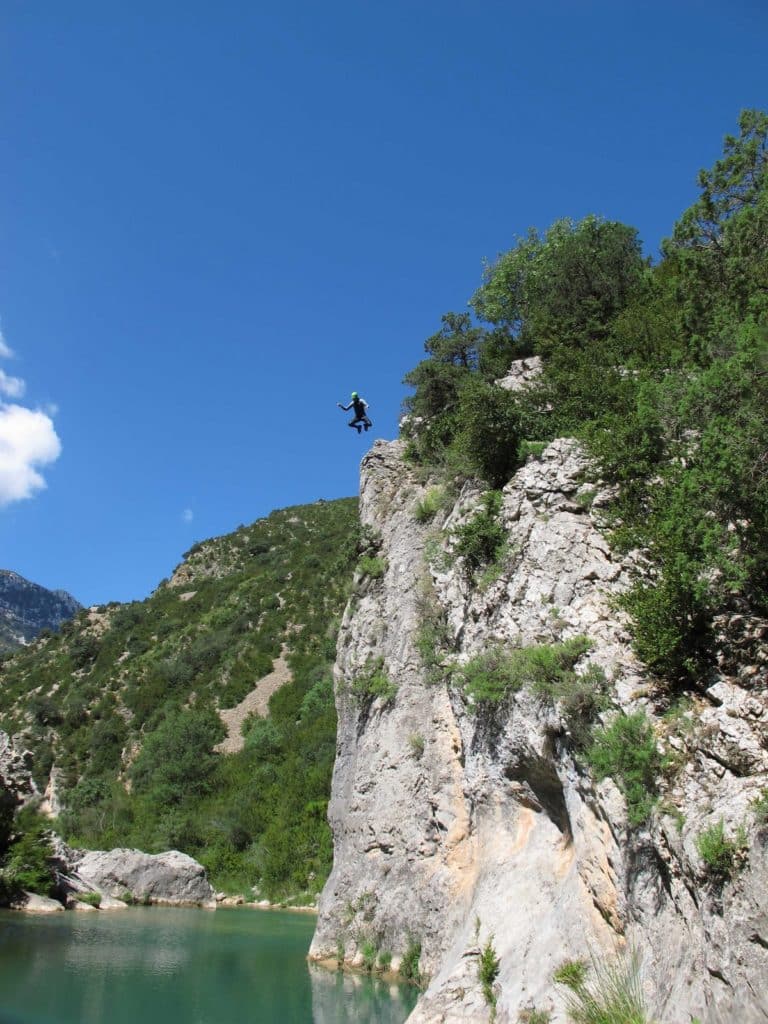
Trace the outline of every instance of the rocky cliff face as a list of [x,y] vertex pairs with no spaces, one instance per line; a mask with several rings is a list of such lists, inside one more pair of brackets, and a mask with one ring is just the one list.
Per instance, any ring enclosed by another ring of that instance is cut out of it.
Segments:
[[73,617],[82,606],[71,595],[61,590],[51,591],[27,580],[16,573],[8,570],[0,570],[0,650],[17,647],[30,641],[45,628],[56,629],[65,621]]
[[[637,950],[650,1011],[666,1024],[768,1021],[768,836],[756,825],[750,803],[768,782],[768,711],[763,624],[750,623],[754,663],[748,670],[725,661],[683,713],[684,728],[671,729],[663,719],[612,599],[629,583],[633,562],[614,557],[599,526],[604,499],[574,441],[560,439],[527,463],[504,489],[501,517],[510,544],[500,576],[481,587],[471,581],[451,553],[451,531],[478,507],[480,494],[468,487],[431,523],[420,523],[414,511],[428,488],[404,462],[402,442],[377,442],[362,463],[361,521],[380,536],[384,575],[360,580],[342,621],[335,669],[339,731],[330,809],[335,846],[334,868],[322,896],[311,957],[361,963],[364,944],[394,953],[394,966],[409,947],[421,946],[421,968],[431,979],[409,1022],[487,1021],[490,1013],[478,977],[478,952],[491,936],[499,961],[496,1020],[516,1021],[525,1009],[551,1010],[553,1021],[565,1021],[562,997],[551,977],[561,962]],[[643,707],[656,725],[660,747],[673,756],[663,797],[648,826],[629,828],[624,798],[610,779],[597,784],[573,750],[562,708],[547,704],[523,686],[492,716],[472,711],[460,689],[424,666],[424,623],[437,617],[444,622],[450,658],[460,663],[497,644],[526,647],[587,635],[593,646],[575,668],[582,675],[592,663],[606,672],[614,705],[629,712]],[[741,869],[724,882],[707,873],[696,848],[696,835],[722,819],[729,836],[742,824],[747,838]],[[397,687],[394,696],[365,692],[359,681],[377,671]]]
[[32,755],[27,751],[19,748],[8,734],[0,730],[0,805],[5,805],[12,811],[37,799],[39,794],[32,775]]

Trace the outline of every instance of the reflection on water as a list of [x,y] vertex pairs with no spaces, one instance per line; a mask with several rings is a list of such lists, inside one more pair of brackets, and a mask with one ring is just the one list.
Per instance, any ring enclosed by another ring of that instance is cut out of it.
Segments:
[[376,980],[307,966],[306,959],[315,919],[305,915],[240,910],[211,912],[186,909],[133,908],[122,912],[64,913],[42,918],[0,911],[0,1024],[262,1024],[402,1024],[415,1001],[415,991]]
[[312,989],[312,1024],[355,1024],[362,1020],[375,1024],[399,1024],[405,1020],[416,1001],[417,993],[414,987],[393,984],[380,979],[339,971],[334,972],[315,965],[310,965],[309,970]]

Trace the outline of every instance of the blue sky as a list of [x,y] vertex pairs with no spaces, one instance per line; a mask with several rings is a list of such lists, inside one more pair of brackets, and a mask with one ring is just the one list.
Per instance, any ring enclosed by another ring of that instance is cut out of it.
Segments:
[[[0,491],[0,566],[90,603],[145,597],[194,541],[229,531],[278,507],[357,493],[359,459],[373,437],[396,437],[403,376],[422,356],[422,345],[447,310],[462,309],[481,279],[482,261],[508,249],[525,229],[592,212],[636,226],[651,255],[696,193],[696,172],[716,159],[742,108],[768,106],[768,8],[761,2],[500,2],[493,0],[318,0],[106,3],[101,0],[4,0],[0,14]],[[358,438],[334,404],[356,389],[369,400],[375,430]]]

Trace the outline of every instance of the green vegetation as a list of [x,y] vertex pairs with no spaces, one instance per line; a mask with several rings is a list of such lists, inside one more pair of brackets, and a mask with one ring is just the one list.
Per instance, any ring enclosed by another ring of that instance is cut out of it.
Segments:
[[382,658],[376,658],[369,662],[364,672],[353,681],[351,688],[353,695],[364,705],[370,705],[375,699],[380,699],[383,706],[387,706],[393,702],[397,692],[397,685],[389,678],[384,670],[384,663]]
[[422,984],[422,976],[420,970],[421,942],[416,938],[411,936],[405,952],[402,957],[399,969],[399,973],[403,979],[411,982],[419,986]]
[[376,970],[381,973],[386,973],[391,969],[392,953],[385,950],[379,952],[376,966]]
[[630,715],[621,713],[608,725],[594,731],[592,744],[586,752],[587,760],[598,779],[612,777],[626,798],[629,824],[635,826],[647,820],[655,804],[658,780],[662,763],[652,726],[644,712],[640,711]]
[[368,973],[372,973],[376,965],[378,954],[378,949],[372,941],[368,940],[362,943],[361,952],[363,959],[363,967]]
[[547,442],[525,440],[520,442],[518,453],[518,457],[521,464],[532,456],[536,458],[540,457],[547,446]]
[[566,988],[566,1011],[573,1024],[649,1024],[640,978],[639,960],[635,952],[626,957],[620,957],[608,962],[592,960],[591,977],[586,977],[586,965],[579,961],[584,971],[569,970],[560,978],[563,967],[556,972],[554,980]]
[[[358,530],[356,501],[349,499],[283,509],[230,535],[193,545],[170,583],[164,581],[146,601],[81,612],[75,620],[0,665],[1,726],[18,735],[33,752],[37,784],[44,786],[52,762],[60,769],[65,811],[57,826],[70,843],[93,848],[134,846],[153,852],[175,847],[199,859],[209,870],[215,887],[249,894],[252,886],[274,899],[317,892],[331,867],[332,845],[326,815],[335,745],[336,718],[331,673],[337,628],[359,556],[375,557],[374,538]],[[269,671],[283,650],[293,679],[271,696],[267,719],[251,718],[244,724],[243,749],[227,756],[214,750],[225,733],[217,711],[237,705]]]
[[49,824],[33,807],[19,810],[13,819],[6,823],[0,859],[0,904],[5,904],[25,891],[47,896],[53,895],[54,879],[49,859],[52,854]]
[[536,1009],[523,1009],[518,1016],[518,1020],[519,1024],[550,1024],[551,1020],[551,1014],[549,1011]]
[[415,733],[410,735],[408,739],[409,747],[415,759],[419,760],[423,755],[425,747],[425,741],[423,735]]
[[495,950],[492,936],[489,936],[480,953],[478,961],[478,978],[481,984],[484,997],[489,1006],[495,1011],[497,999],[494,984],[498,976],[500,968],[500,962]]
[[606,680],[601,670],[594,666],[589,666],[582,675],[577,675],[573,667],[591,647],[589,638],[578,636],[556,645],[540,645],[511,649],[499,646],[486,650],[456,670],[455,678],[473,706],[498,704],[510,694],[527,685],[543,700],[553,704],[560,703],[564,717],[578,746],[584,745],[591,720],[605,705]]
[[448,643],[448,633],[445,612],[437,598],[430,578],[426,575],[420,583],[417,605],[419,623],[415,639],[415,644],[424,668],[425,680],[429,685],[436,685],[444,681],[446,672],[443,662]]
[[498,519],[503,496],[497,491],[490,491],[483,496],[481,507],[470,520],[456,529],[455,555],[463,558],[468,572],[471,576],[479,569],[495,561],[506,541],[506,532]]
[[81,902],[93,907],[100,907],[102,899],[102,894],[97,892],[81,892],[75,894],[75,899],[79,902]]
[[768,788],[764,788],[756,799],[751,804],[755,817],[756,823],[758,827],[763,827],[768,824]]
[[386,560],[380,557],[373,557],[365,555],[359,560],[357,568],[361,576],[376,579],[382,578],[387,569]]
[[742,825],[738,830],[734,839],[726,837],[723,820],[721,819],[716,823],[710,826],[696,837],[696,847],[708,873],[717,879],[725,880],[731,877],[744,859],[747,846],[747,839],[745,830]]
[[429,488],[423,498],[417,502],[414,513],[416,520],[420,523],[425,523],[431,521],[442,507],[445,499],[445,492],[443,488],[438,486],[434,486]]
[[523,674],[518,671],[519,658],[516,651],[509,651],[502,647],[493,647],[481,653],[456,670],[455,678],[471,703],[475,705],[499,703],[509,694],[521,688],[525,682]]
[[586,961],[582,960],[566,960],[560,966],[553,975],[553,979],[557,984],[561,984],[574,991],[583,988],[587,977],[588,965]]
[[[635,229],[591,216],[579,222],[560,220],[544,233],[533,230],[486,268],[483,281],[471,299],[472,314],[446,313],[440,331],[425,341],[426,357],[404,379],[414,392],[406,399],[403,430],[412,458],[451,483],[474,476],[499,489],[528,454],[556,436],[573,435],[585,444],[601,477],[617,489],[611,515],[616,547],[644,549],[651,559],[651,578],[638,581],[625,597],[638,654],[656,674],[660,691],[695,685],[715,656],[713,618],[727,609],[768,614],[768,462],[765,457],[768,410],[768,114],[752,110],[740,114],[738,135],[726,137],[722,159],[699,174],[700,195],[674,226],[656,266],[643,258]],[[484,515],[461,539],[471,574],[493,561],[502,542],[491,498]],[[533,354],[542,357],[542,376],[524,391],[508,392],[492,386],[514,359]]]

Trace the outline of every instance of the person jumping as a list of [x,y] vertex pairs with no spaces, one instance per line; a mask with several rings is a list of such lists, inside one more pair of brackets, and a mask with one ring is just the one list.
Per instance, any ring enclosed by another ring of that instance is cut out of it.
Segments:
[[344,411],[348,411],[354,408],[354,418],[349,422],[349,426],[357,429],[358,435],[361,431],[364,425],[365,432],[373,425],[367,414],[368,405],[354,390],[351,394],[351,400],[349,405],[345,406],[337,402],[337,406]]

